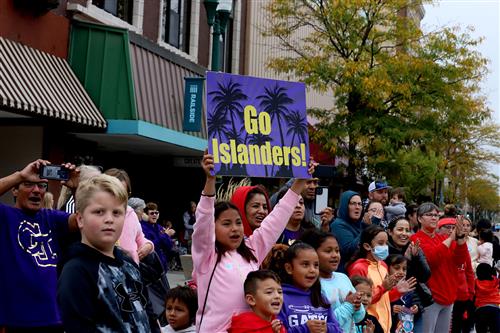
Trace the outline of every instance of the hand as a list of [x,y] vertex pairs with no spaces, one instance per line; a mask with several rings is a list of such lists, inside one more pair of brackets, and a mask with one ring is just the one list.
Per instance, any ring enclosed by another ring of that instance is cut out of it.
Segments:
[[[307,179],[297,178],[295,178],[290,189],[295,193],[300,195],[306,183]],[[308,172],[309,174],[313,174],[316,166],[319,165],[311,157],[310,159]]]
[[369,319],[366,320],[366,324],[363,328],[363,333],[374,333],[375,327],[374,323]]
[[61,181],[61,184],[69,188],[74,193],[79,185],[80,169],[78,168],[73,164],[69,163],[66,163],[62,165],[70,170],[70,178],[66,181]]
[[401,279],[396,285],[396,287],[399,293],[401,294],[405,294],[409,292],[414,290],[417,282],[415,278],[413,277],[410,278],[406,280],[405,279]]
[[213,156],[214,155],[208,154],[208,149],[206,149],[204,155],[202,159],[201,165],[204,171],[207,178],[208,179],[215,179],[215,176],[211,174],[213,173],[212,172],[215,168]]
[[176,233],[174,229],[170,228],[166,228],[164,231],[164,233],[171,237]]
[[280,333],[281,328],[282,324],[280,320],[279,319],[275,319],[271,322],[271,326],[273,333]]
[[414,314],[418,313],[419,310],[417,305],[413,305],[410,309],[412,314]]
[[344,300],[352,304],[356,312],[361,306],[361,294],[357,292],[355,293],[353,293],[350,291]]
[[385,288],[383,289],[389,290],[393,288],[397,283],[397,282],[396,278],[392,275],[386,275],[385,279],[383,280],[382,285]]
[[308,320],[306,323],[307,326],[310,332],[311,333],[327,333],[327,330],[326,323],[324,320],[320,320],[314,319],[316,320]]
[[330,207],[326,207],[320,214],[322,225],[326,223],[327,224],[329,224],[332,220],[334,216],[334,212],[332,208]]
[[418,238],[416,242],[411,242],[405,252],[404,256],[410,260],[412,259],[412,257],[418,256],[419,251],[420,247],[419,248],[420,241]]
[[399,305],[394,305],[392,310],[394,314],[400,313],[402,312],[403,306]]
[[153,245],[150,243],[146,243],[141,247],[139,248],[137,252],[138,254],[139,260],[141,260],[149,254],[153,249]]
[[39,171],[42,165],[48,165],[52,164],[50,162],[46,160],[39,159],[35,161],[28,164],[24,169],[20,171],[21,181],[35,182],[39,182],[40,180],[39,175]]

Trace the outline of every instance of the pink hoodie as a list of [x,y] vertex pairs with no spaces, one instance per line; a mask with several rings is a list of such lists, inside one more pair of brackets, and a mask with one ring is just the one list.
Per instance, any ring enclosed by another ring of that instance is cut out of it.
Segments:
[[[259,269],[260,265],[284,229],[299,199],[297,194],[289,190],[272,211],[263,221],[260,227],[254,230],[253,234],[244,240],[249,248],[253,249],[258,262],[248,262],[235,250],[226,252],[221,258],[214,273],[209,292],[201,329],[197,326],[197,331],[214,333],[227,332],[233,315],[249,311],[249,306],[245,303],[243,285],[248,273]],[[195,322],[199,323],[207,291],[208,283],[217,259],[215,248],[214,198],[202,196],[196,210],[196,222],[192,239],[192,256],[194,268],[193,274],[198,286],[198,310]]]
[[121,236],[118,240],[117,245],[126,251],[137,264],[139,263],[139,259],[137,251],[141,248],[144,244],[149,243],[154,247],[153,243],[144,236],[141,225],[135,212],[130,206],[127,206],[126,214]]

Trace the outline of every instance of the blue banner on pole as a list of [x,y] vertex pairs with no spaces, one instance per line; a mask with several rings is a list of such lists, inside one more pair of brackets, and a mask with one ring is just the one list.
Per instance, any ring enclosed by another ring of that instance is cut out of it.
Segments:
[[203,88],[204,78],[194,77],[185,77],[184,115],[183,129],[184,131],[201,132],[202,103],[203,93]]

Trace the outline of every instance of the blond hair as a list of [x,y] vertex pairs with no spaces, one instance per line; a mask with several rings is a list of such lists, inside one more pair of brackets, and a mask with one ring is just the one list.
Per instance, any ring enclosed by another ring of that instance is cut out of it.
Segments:
[[76,211],[82,213],[89,204],[92,197],[98,192],[106,192],[110,194],[119,201],[119,203],[126,207],[128,198],[128,195],[125,189],[119,180],[115,177],[103,174],[102,174],[80,182],[75,195],[75,205]]
[[[96,175],[102,173],[98,166],[88,165],[83,164],[78,167],[79,172],[79,181],[82,182]],[[64,206],[72,194],[71,190],[66,186],[62,186],[59,196],[57,204],[57,209],[64,210]]]

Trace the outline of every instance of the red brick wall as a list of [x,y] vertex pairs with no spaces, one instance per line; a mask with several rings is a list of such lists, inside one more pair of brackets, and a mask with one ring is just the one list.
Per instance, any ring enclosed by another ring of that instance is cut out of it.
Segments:
[[61,1],[59,8],[40,16],[35,16],[25,11],[24,12],[15,7],[12,0],[0,0],[0,36],[40,50],[47,53],[63,58],[67,58],[70,22],[68,18],[54,13],[55,12],[59,13],[63,12],[66,5],[66,1]]

